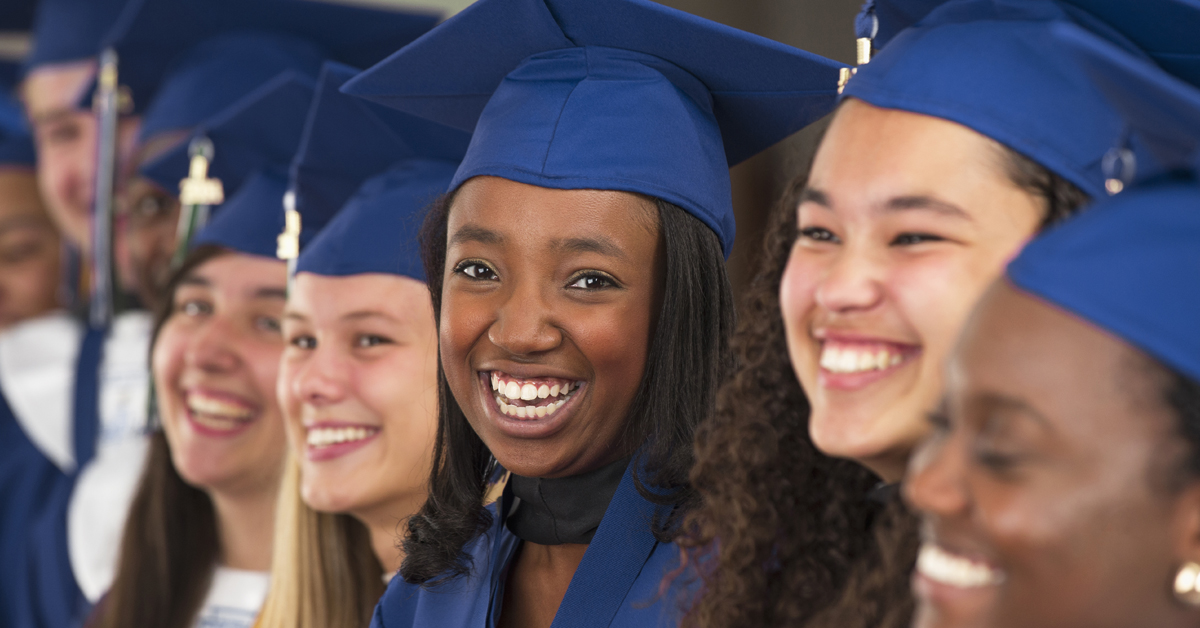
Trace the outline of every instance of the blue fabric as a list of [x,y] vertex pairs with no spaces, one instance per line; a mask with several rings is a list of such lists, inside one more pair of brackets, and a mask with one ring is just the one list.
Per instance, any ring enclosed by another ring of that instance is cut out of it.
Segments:
[[[661,591],[666,577],[679,566],[680,550],[676,545],[657,542],[650,531],[651,521],[660,508],[642,498],[634,484],[630,465],[609,507],[572,580],[551,628],[592,628],[677,627],[680,618],[676,587]],[[511,491],[499,502],[488,507],[493,516],[493,526],[465,548],[474,561],[470,575],[429,590],[394,578],[376,609],[371,628],[401,628],[421,626],[443,626],[449,628],[493,628],[498,624],[504,593],[504,577],[521,541],[507,530],[502,519],[511,506]]]
[[297,262],[297,271],[336,276],[378,272],[403,275],[424,281],[417,234],[427,206],[446,190],[469,141],[469,134],[340,93],[339,87],[358,72],[341,64],[326,64],[319,82],[300,147],[293,161],[291,179],[296,208],[302,216],[302,252]]
[[314,80],[324,57],[319,48],[309,42],[291,36],[243,32],[223,34],[205,42],[189,52],[167,76],[144,112],[139,133],[139,142],[144,142],[160,133],[178,130],[190,130],[203,121],[219,113],[281,73],[291,71]]
[[83,338],[75,370],[73,416],[75,471],[64,474],[28,440],[7,403],[0,398],[0,506],[0,624],[12,628],[55,628],[78,625],[87,615],[91,607],[76,582],[70,562],[66,527],[70,499],[80,472],[94,456],[99,428],[98,402],[99,372],[107,329],[89,329]]
[[1169,72],[1195,85],[1200,85],[1200,54],[1195,47],[1200,31],[1200,0],[1139,0],[1132,2],[1125,0],[1064,0],[1087,11],[1110,24],[1148,53],[1159,65]]
[[[1102,161],[1111,148],[1121,142],[1125,127],[1122,117],[1091,82],[1075,58],[1067,54],[1052,32],[1056,24],[1076,23],[1124,48],[1129,54],[1149,58],[1109,26],[1075,9],[1049,0],[955,0],[942,5],[915,26],[900,33],[848,82],[843,94],[878,106],[934,116],[956,122],[998,141],[1070,181],[1095,198],[1106,196]],[[1152,163],[1152,159],[1136,141],[1131,147],[1141,163]]]
[[866,0],[855,21],[856,38],[869,38],[873,40],[873,47],[877,50],[881,49],[900,32],[918,22],[940,5],[944,4],[947,0]]
[[37,0],[7,0],[0,8],[0,30],[13,31],[25,31],[30,29],[33,24]]
[[[1186,82],[1084,30],[1070,25],[1063,25],[1055,29],[1065,48],[1080,63],[1108,100],[1124,117],[1127,124],[1142,142],[1146,144],[1162,168],[1169,170],[1185,169],[1200,165],[1200,87]],[[1137,167],[1139,178],[1153,178],[1161,173],[1139,163]],[[1190,47],[1200,54],[1200,36],[1192,38]],[[1200,17],[1200,4],[1196,11]]]
[[1127,190],[1029,244],[1008,267],[1008,277],[1015,286],[1105,329],[1195,381],[1200,381],[1200,325],[1196,324],[1200,305],[1200,243],[1200,188],[1195,180],[1186,182],[1165,182]]
[[[212,208],[212,219],[193,240],[193,246],[205,243],[223,246],[245,253],[275,258],[276,238],[284,228],[284,212],[282,201],[288,185],[287,168],[297,148],[313,96],[313,84],[305,77],[292,72],[284,72],[212,119],[200,123],[197,134],[210,138],[215,149],[208,176],[221,180],[225,193],[225,203]],[[169,190],[177,190],[179,181],[188,175],[188,141],[143,167],[140,173]]]
[[[254,33],[258,37],[287,37],[306,41],[324,57],[364,67],[375,62],[430,29],[439,19],[438,14],[391,11],[304,0],[128,0],[128,5],[100,44],[114,48],[120,57],[120,80],[131,92],[135,109],[140,112],[155,98],[165,77],[172,75],[181,55],[204,42],[227,33]],[[190,92],[200,94],[202,86],[213,91],[210,101],[244,83],[245,76],[260,76],[260,82],[284,68],[278,68],[264,76],[262,65],[270,60],[248,55],[241,58],[242,66],[229,62],[230,57],[217,47],[209,46],[215,68],[199,73],[195,58],[188,69],[194,76],[182,80],[193,81]],[[308,70],[315,76],[318,63],[313,63]],[[187,107],[187,101],[176,98],[177,105]],[[225,78],[211,81],[214,72]],[[195,120],[206,118],[204,114],[190,116]]]
[[10,84],[0,83],[0,166],[14,166],[33,167],[36,161],[35,153],[30,130],[27,125],[22,107],[11,90]]
[[647,194],[677,204],[715,230],[728,255],[735,236],[728,167],[752,156],[830,111],[834,101],[839,63],[644,0],[480,0],[379,64],[347,83],[343,90],[407,112],[475,133],[452,188],[473,176],[492,175],[538,186],[561,189],[609,189]]
[[81,60],[95,57],[106,34],[117,20],[128,0],[39,0],[33,26],[33,47],[23,62],[27,71],[43,65]]

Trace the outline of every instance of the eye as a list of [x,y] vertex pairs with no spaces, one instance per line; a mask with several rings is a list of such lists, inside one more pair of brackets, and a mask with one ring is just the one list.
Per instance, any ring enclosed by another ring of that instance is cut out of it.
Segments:
[[979,465],[997,475],[1002,476],[1009,476],[1013,474],[1018,467],[1021,461],[1020,456],[1010,454],[986,447],[981,447],[977,446],[973,452],[973,456],[975,460]]
[[835,243],[839,242],[837,236],[827,229],[819,227],[808,227],[799,230],[799,238],[820,242],[828,242]]
[[609,275],[595,271],[589,271],[573,276],[566,288],[586,290],[601,290],[611,288],[618,287],[617,282]]
[[484,281],[493,281],[498,280],[498,275],[492,268],[482,261],[476,260],[465,260],[456,266],[454,272],[462,274],[472,279]]
[[910,246],[924,243],[944,241],[946,239],[936,235],[925,233],[904,233],[897,236],[891,243],[894,246]]
[[356,337],[355,346],[359,348],[367,348],[380,346],[394,343],[391,339],[383,336],[371,334],[363,334]]
[[314,337],[307,335],[298,335],[290,340],[291,346],[304,350],[311,350],[316,348],[317,342]]
[[76,124],[68,123],[58,123],[45,130],[44,137],[49,144],[62,144],[71,143],[80,137],[80,130]]
[[210,303],[200,300],[187,300],[178,305],[178,311],[184,315],[190,317],[195,317],[212,314],[213,309]]
[[154,194],[148,194],[137,201],[134,210],[134,215],[139,218],[146,219],[153,219],[165,213],[166,209],[166,204],[162,198]]
[[936,435],[943,435],[951,432],[951,423],[947,414],[940,410],[927,413],[927,421]]
[[274,334],[281,334],[282,329],[280,320],[276,318],[267,316],[259,316],[254,319],[254,326],[259,330]]

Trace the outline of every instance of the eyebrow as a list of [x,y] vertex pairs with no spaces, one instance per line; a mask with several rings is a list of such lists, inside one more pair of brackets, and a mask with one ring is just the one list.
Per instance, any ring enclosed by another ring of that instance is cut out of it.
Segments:
[[457,230],[449,240],[450,245],[460,244],[470,242],[474,242],[491,245],[502,243],[504,239],[499,233],[476,225],[468,224]]
[[610,257],[625,259],[627,254],[611,240],[601,236],[602,237],[557,239],[551,242],[552,248],[559,251],[573,253],[594,253]]
[[1034,407],[1022,399],[998,393],[984,393],[979,396],[981,401],[995,408],[1024,415],[1032,419],[1048,432],[1055,432],[1052,422]]
[[286,288],[272,287],[260,287],[254,290],[253,295],[254,298],[263,299],[275,299],[286,300],[287,296],[287,292]]
[[390,315],[384,312],[373,310],[361,310],[345,314],[341,318],[342,320],[349,321],[360,320],[374,318],[380,318],[392,321],[397,321],[396,317]]
[[[900,196],[889,199],[882,209],[887,212],[900,212],[910,210],[929,210],[946,216],[950,216],[972,221],[974,220],[967,212],[957,205],[925,195],[912,195],[910,196]],[[828,209],[832,209],[832,204],[824,191],[806,186],[802,191],[799,198],[799,204],[812,203]]]

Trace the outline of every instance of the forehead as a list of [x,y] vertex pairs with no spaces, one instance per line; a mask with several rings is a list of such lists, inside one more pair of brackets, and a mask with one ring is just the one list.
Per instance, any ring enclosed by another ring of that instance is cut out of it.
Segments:
[[366,273],[347,276],[327,276],[306,272],[296,274],[288,299],[288,310],[312,319],[335,319],[351,313],[378,312],[396,318],[405,318],[411,313],[430,310],[431,300],[427,285],[412,278],[382,273]]
[[22,85],[22,95],[31,118],[36,121],[44,116],[67,111],[78,111],[77,106],[84,91],[90,83],[95,72],[95,65],[93,61],[84,61],[45,65],[32,70]]
[[1001,149],[995,141],[965,126],[940,118],[900,110],[880,108],[855,99],[848,99],[837,111],[814,159],[809,184],[835,196],[889,196],[899,194],[929,194],[940,191],[970,190],[974,185],[1007,183],[1000,158]]
[[477,177],[466,182],[456,194],[448,218],[448,232],[452,240],[455,232],[467,226],[478,227],[494,232],[508,242],[545,249],[564,238],[601,236],[615,241],[620,245],[632,245],[643,240],[657,241],[657,211],[652,201],[637,194],[608,190],[559,190],[524,184],[496,177]]
[[1161,383],[1145,366],[1147,362],[1140,352],[1122,340],[1080,318],[1013,287],[1005,280],[1000,280],[987,292],[965,329],[951,367],[949,382],[951,398],[966,401],[992,396],[1015,399],[1036,408],[1056,431],[1102,447],[1106,443],[1161,434],[1169,422],[1159,399]]
[[[263,290],[278,292],[278,296],[282,296],[286,286],[287,268],[284,262],[259,256],[230,252],[211,259],[198,266],[189,276],[195,280],[189,285],[198,285],[226,296],[240,298],[257,298],[263,296],[275,296],[274,293],[264,295]],[[185,282],[185,288],[190,282]]]

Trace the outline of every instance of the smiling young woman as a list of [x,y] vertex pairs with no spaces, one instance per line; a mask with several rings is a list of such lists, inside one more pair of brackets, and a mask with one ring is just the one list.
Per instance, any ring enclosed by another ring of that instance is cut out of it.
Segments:
[[[695,626],[907,626],[913,605],[908,580],[918,546],[917,523],[895,496],[914,446],[930,431],[925,417],[941,397],[943,365],[975,301],[1029,238],[1083,209],[1092,198],[1107,196],[1104,158],[1125,134],[1125,120],[1050,34],[1058,26],[1077,24],[1102,34],[1135,55],[1145,55],[1089,14],[1055,3],[996,3],[980,0],[946,2],[910,29],[878,28],[899,34],[844,84],[843,98],[812,162],[781,207],[755,296],[756,312],[736,340],[743,364],[719,399],[717,417],[699,432],[694,483],[703,499],[688,540],[711,571],[710,587],[687,619]],[[1148,167],[1155,161],[1134,142],[1139,163]]]
[[[373,626],[664,626],[676,624],[680,587],[663,586],[664,577],[679,573],[679,552],[671,541],[695,500],[688,482],[693,428],[709,414],[716,390],[730,365],[727,340],[732,324],[731,293],[723,265],[734,233],[728,167],[790,134],[829,109],[834,64],[815,56],[641,0],[480,0],[381,64],[348,82],[344,91],[459,128],[474,128],[474,137],[446,195],[432,208],[421,234],[440,338],[439,423],[428,502],[408,521],[404,564],[377,609]],[[484,508],[484,490],[499,466],[512,474],[497,504]],[[485,104],[477,86],[490,85]]]

